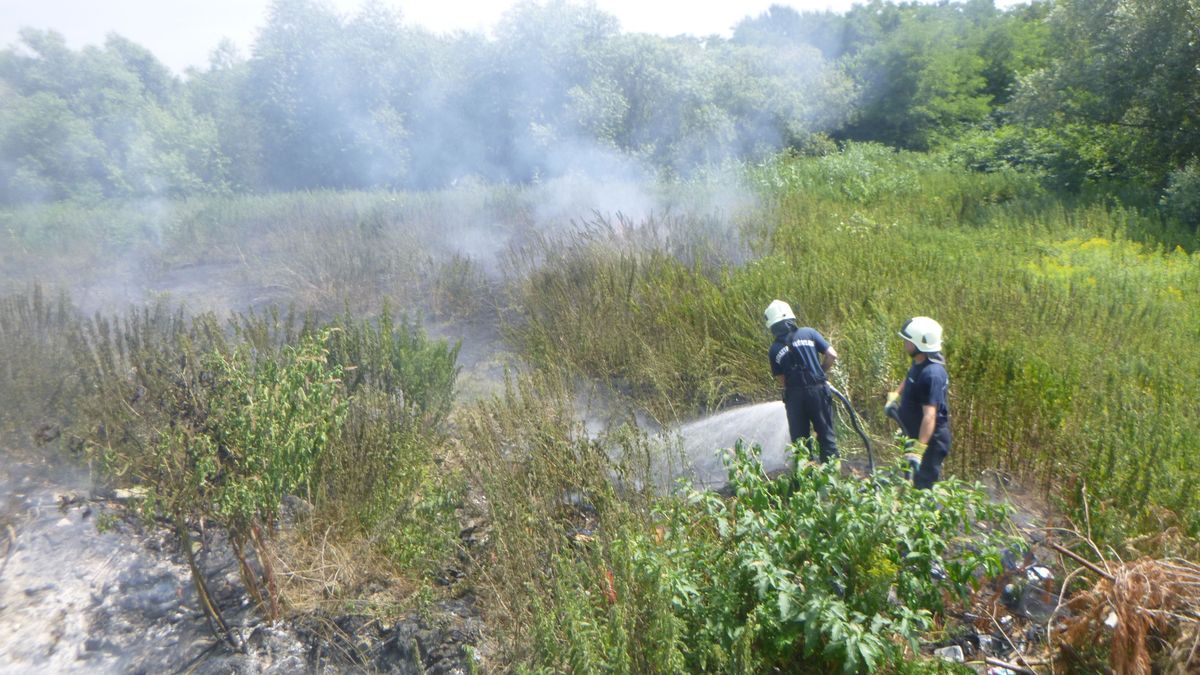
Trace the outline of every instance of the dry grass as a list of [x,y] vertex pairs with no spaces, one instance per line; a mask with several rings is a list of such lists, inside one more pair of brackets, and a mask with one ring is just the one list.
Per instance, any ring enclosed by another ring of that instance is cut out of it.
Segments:
[[1067,605],[1072,615],[1061,635],[1063,642],[1078,650],[1085,650],[1105,642],[1109,648],[1109,664],[1116,673],[1141,675],[1156,672],[1180,673],[1200,672],[1200,565],[1184,560],[1142,558],[1131,562],[1106,566],[1105,573],[1093,587],[1075,595]]
[[339,528],[324,522],[310,521],[280,532],[271,553],[281,585],[280,592],[288,610],[302,614],[344,611],[352,604],[356,610],[372,614],[388,615],[396,613],[414,593],[415,585],[406,574],[362,537],[339,537]]

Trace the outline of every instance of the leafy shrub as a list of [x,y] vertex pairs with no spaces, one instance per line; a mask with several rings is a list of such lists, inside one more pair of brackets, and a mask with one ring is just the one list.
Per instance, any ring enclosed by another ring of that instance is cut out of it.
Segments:
[[502,637],[502,663],[519,672],[830,672],[905,671],[906,648],[931,626],[946,597],[961,597],[981,574],[999,571],[999,546],[1015,543],[1003,533],[1007,507],[991,503],[982,489],[947,480],[931,491],[916,491],[901,481],[868,482],[841,475],[836,466],[801,465],[794,473],[773,480],[764,475],[756,453],[738,446],[727,464],[735,496],[728,501],[705,491],[662,497],[615,489],[608,476],[629,474],[613,458],[637,458],[646,439],[628,431],[589,439],[566,408],[567,392],[546,378],[527,378],[510,388],[504,398],[480,404],[469,417],[465,439],[478,458],[477,474],[492,518],[491,545],[478,560],[479,586],[489,622]]
[[881,478],[873,483],[842,476],[836,463],[821,466],[802,462],[792,474],[768,480],[754,451],[737,446],[727,461],[734,495],[728,502],[710,493],[692,492],[687,501],[665,512],[665,535],[655,554],[670,560],[674,603],[687,625],[689,664],[696,671],[753,672],[792,670],[867,672],[902,658],[902,644],[915,645],[918,634],[931,626],[933,613],[942,609],[944,594],[961,598],[981,574],[1000,572],[999,546],[1014,543],[1001,529],[1007,520],[1007,507],[990,502],[984,490],[954,481],[939,483],[934,490],[922,491]]
[[349,401],[346,418],[322,457],[319,466],[321,496],[317,503],[321,522],[335,522],[342,537],[360,537],[407,570],[432,571],[450,554],[458,529],[454,511],[461,498],[461,477],[439,461],[436,453],[442,446],[442,428],[428,425],[402,397],[362,385]]
[[353,394],[363,387],[369,386],[399,399],[404,407],[411,408],[411,415],[432,426],[438,426],[449,412],[454,400],[454,385],[458,370],[456,364],[459,346],[448,346],[442,341],[427,339],[421,328],[405,317],[397,323],[386,306],[376,322],[356,321],[348,312],[333,323],[328,342],[328,363],[343,370],[347,392]]
[[180,448],[163,448],[164,452],[185,451],[195,467],[194,482],[200,515],[214,514],[236,532],[258,523],[273,523],[284,495],[301,494],[312,500],[312,484],[319,461],[344,417],[346,403],[340,387],[341,369],[326,364],[325,349],[329,333],[306,337],[298,346],[284,346],[278,354],[256,359],[244,346],[230,354],[210,353],[202,363],[213,384],[206,410],[202,409],[203,425],[172,434],[184,445]]
[[[284,496],[299,494],[312,498],[312,483],[318,462],[344,413],[345,401],[340,388],[339,369],[327,366],[324,349],[328,333],[311,335],[275,351],[257,351],[230,344],[211,315],[191,321],[158,308],[136,312],[118,329],[103,319],[85,323],[78,339],[77,359],[90,395],[78,428],[84,450],[101,460],[111,476],[138,484],[147,492],[141,504],[146,515],[167,518],[187,555],[204,610],[227,638],[233,641],[195,563],[190,531],[206,520],[225,526],[248,590],[265,613],[274,616],[279,610],[273,567],[265,548]],[[263,576],[261,580],[246,556],[253,549]]]

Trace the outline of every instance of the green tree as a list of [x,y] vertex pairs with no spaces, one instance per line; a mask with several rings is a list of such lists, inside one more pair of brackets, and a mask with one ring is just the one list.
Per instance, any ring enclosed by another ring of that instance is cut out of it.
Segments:
[[592,7],[555,0],[544,5],[524,1],[505,15],[496,30],[496,40],[488,50],[493,56],[491,64],[483,66],[477,92],[484,100],[493,99],[493,129],[502,133],[502,137],[493,136],[488,145],[501,154],[492,160],[509,166],[513,178],[522,179],[560,171],[575,158],[569,155],[585,136],[578,120],[573,118],[573,105],[601,72],[599,66],[609,41],[619,33],[616,18]]
[[267,22],[254,44],[247,83],[261,119],[265,177],[272,187],[287,189],[308,188],[339,184],[347,145],[335,125],[340,118],[337,73],[330,71],[328,57],[331,47],[340,37],[340,22],[338,17],[319,3],[309,0],[277,0],[270,5]]
[[231,41],[225,40],[210,54],[208,66],[205,70],[194,69],[188,70],[185,94],[191,107],[202,117],[211,119],[216,135],[215,143],[227,169],[225,175],[230,189],[240,192],[252,191],[266,187],[262,139],[262,119],[255,112],[253,93],[247,83],[250,74],[248,63]]
[[103,47],[86,47],[78,52],[68,49],[61,34],[23,29],[19,44],[0,53],[0,80],[7,95],[0,109],[0,147],[6,160],[0,167],[0,194],[7,203],[74,198],[91,200],[103,197],[178,196],[225,189],[225,163],[216,144],[216,130],[211,120],[200,117],[182,96],[180,82],[146,50],[118,36],[110,36]]
[[847,24],[845,15],[832,12],[798,12],[790,7],[772,5],[767,11],[754,18],[745,19],[735,26],[731,41],[735,44],[756,45],[768,47],[793,47],[800,44],[810,45],[820,50],[824,58],[834,60],[845,54]]
[[[930,8],[879,9],[878,15],[866,18],[849,17],[855,37],[855,49],[845,62],[861,88],[857,117],[841,132],[847,137],[881,142],[900,147],[926,149],[986,120],[991,110],[984,69],[986,64],[975,48],[972,25],[952,8],[941,6]],[[866,14],[879,2],[855,10]]]
[[10,92],[0,110],[0,153],[5,159],[0,165],[0,197],[6,203],[34,202],[79,197],[94,199],[103,196],[111,180],[104,147],[86,121],[76,116],[63,99],[50,93],[40,92],[25,96]]
[[987,82],[983,92],[990,97],[994,108],[1000,108],[1011,100],[1021,75],[1045,67],[1048,61],[1049,32],[1046,20],[1050,7],[1050,3],[1039,2],[1024,6],[1020,6],[996,15],[981,26],[978,51],[984,62],[982,74]]
[[[1200,22],[1200,3],[1196,0],[1060,0],[1049,15],[1051,64],[1023,78],[1012,107],[1019,120],[1028,125],[1039,127],[1066,139],[1077,139],[1084,144],[1078,154],[1089,166],[1086,177],[1137,178],[1152,185],[1162,185],[1171,171],[1181,169],[1200,153],[1200,122],[1195,114],[1200,95],[1200,45],[1195,28]],[[1088,153],[1085,147],[1094,146],[1099,152]]]
[[836,127],[846,118],[853,92],[852,82],[823,59],[819,51],[805,44],[773,48],[690,38],[662,39],[647,35],[623,35],[609,41],[602,56],[603,74],[596,78],[597,88],[576,91],[579,115],[585,128],[603,130],[604,141],[631,155],[645,158],[657,165],[685,171],[693,167],[732,158],[760,156],[819,131]]

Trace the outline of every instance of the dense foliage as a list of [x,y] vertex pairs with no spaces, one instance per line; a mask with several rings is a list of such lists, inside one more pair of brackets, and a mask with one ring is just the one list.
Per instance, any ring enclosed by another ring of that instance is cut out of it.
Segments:
[[701,517],[687,510],[676,510],[664,530],[662,547],[643,560],[665,574],[688,628],[690,656],[695,671],[819,670],[818,663],[841,668],[845,672],[873,672],[902,655],[904,643],[914,646],[919,635],[932,626],[932,613],[943,610],[943,597],[963,597],[981,574],[999,574],[1001,544],[1010,542],[998,528],[1006,522],[1005,507],[991,503],[984,490],[954,482],[941,484],[936,492],[915,491],[904,480],[868,482],[842,477],[839,466],[801,463],[792,474],[771,481],[764,474],[756,453],[737,446],[727,460],[734,499],[728,503],[708,493],[692,493],[688,499],[700,505]]
[[868,140],[911,149],[960,146],[977,169],[1013,164],[1042,171],[1048,184],[1071,190],[1125,180],[1122,194],[1150,206],[1161,196],[1168,211],[1195,226],[1195,211],[1183,190],[1200,148],[1192,107],[1200,87],[1197,47],[1189,28],[1200,20],[1194,0],[1081,2],[1041,0],[999,11],[990,0],[901,4],[872,0],[843,13],[800,13],[780,6],[738,23],[731,38],[658,37],[621,32],[615,19],[594,8],[565,1],[517,5],[488,37],[473,34],[433,35],[404,24],[400,16],[374,4],[347,18],[314,0],[276,0],[248,58],[226,43],[215,49],[209,65],[177,77],[140,46],[114,35],[102,46],[71,51],[58,34],[28,30],[0,56],[0,198],[4,203],[321,188],[440,187],[468,176],[523,182],[573,172],[685,171],[731,158],[756,159],[785,147],[825,153],[829,139]]

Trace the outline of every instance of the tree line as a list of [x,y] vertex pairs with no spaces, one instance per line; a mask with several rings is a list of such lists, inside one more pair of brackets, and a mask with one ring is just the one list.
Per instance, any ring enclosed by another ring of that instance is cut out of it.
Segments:
[[207,65],[176,76],[145,48],[114,34],[101,46],[72,50],[58,33],[27,29],[0,56],[0,199],[6,204],[72,199],[137,198],[324,188],[436,188],[464,178],[522,182],[578,171],[650,169],[678,176],[714,163],[757,160],[778,152],[823,153],[845,140],[873,141],[900,148],[953,152],[978,171],[1012,164],[1042,173],[1051,186],[1068,190],[1135,185],[1194,223],[1198,215],[1200,123],[1195,112],[1200,95],[1200,0],[1039,0],[1001,10],[990,0],[919,4],[871,0],[844,13],[802,12],[779,6],[739,22],[730,37],[664,37],[622,32],[617,20],[592,6],[562,0],[519,4],[490,33],[437,35],[405,24],[399,14],[373,2],[347,17],[314,0],[275,0],[247,56],[227,42],[215,48]]

